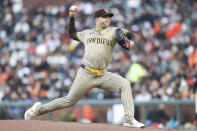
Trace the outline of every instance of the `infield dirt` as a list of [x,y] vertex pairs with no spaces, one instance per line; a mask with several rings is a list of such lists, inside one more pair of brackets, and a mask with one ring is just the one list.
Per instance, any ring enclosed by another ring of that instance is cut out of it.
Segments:
[[182,130],[177,130],[163,129],[148,127],[142,128],[144,129],[132,128],[125,127],[118,125],[109,124],[103,123],[97,123],[85,124],[73,122],[56,122],[50,121],[32,120],[0,120],[0,131],[169,131],[184,131]]

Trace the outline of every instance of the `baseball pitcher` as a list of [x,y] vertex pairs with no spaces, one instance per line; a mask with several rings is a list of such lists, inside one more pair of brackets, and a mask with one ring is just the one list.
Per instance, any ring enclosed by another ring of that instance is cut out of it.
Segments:
[[26,111],[24,116],[25,120],[31,119],[32,117],[40,115],[45,113],[54,111],[60,109],[69,107],[73,105],[90,89],[95,87],[107,90],[119,92],[121,95],[121,101],[122,101],[125,113],[125,121],[123,126],[140,128],[144,128],[145,126],[144,124],[137,121],[134,117],[134,106],[130,83],[129,81],[122,77],[107,71],[106,69],[110,62],[112,57],[112,53],[116,43],[127,50],[134,46],[134,38],[135,38],[134,34],[126,30],[115,27],[110,27],[110,19],[114,14],[109,12],[105,9],[98,9],[95,13],[94,20],[95,18],[95,26],[93,29],[89,29],[79,32],[77,32],[75,25],[75,16],[77,12],[77,6],[72,6],[69,11],[70,18],[69,25],[69,33],[71,38],[75,40],[79,41],[84,44],[85,48],[84,56],[82,60],[80,68],[79,68],[75,79],[71,87],[67,96],[60,98],[54,100],[46,104],[41,104],[40,102],[36,102],[30,109]]

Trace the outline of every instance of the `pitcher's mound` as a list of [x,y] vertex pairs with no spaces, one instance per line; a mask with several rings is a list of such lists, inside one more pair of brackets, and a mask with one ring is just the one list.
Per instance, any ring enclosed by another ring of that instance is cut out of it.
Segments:
[[[0,120],[0,131],[166,131],[169,129],[163,129],[148,127],[146,127],[142,129],[134,128],[130,128],[117,125],[108,124],[100,123],[96,123],[86,124],[70,122],[57,122],[49,121],[31,120],[26,120],[28,121],[22,120]],[[173,131],[175,131],[174,129]]]

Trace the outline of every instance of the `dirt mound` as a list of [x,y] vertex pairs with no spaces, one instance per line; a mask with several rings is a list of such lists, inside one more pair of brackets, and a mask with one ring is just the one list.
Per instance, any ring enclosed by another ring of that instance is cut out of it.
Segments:
[[[57,122],[49,121],[31,120],[26,120],[28,121],[22,120],[0,120],[0,131],[166,131],[169,129],[161,129],[149,127],[143,128],[145,129],[130,128],[117,125],[108,124],[100,123],[96,123],[86,124],[70,122]],[[175,130],[169,130],[172,131],[177,131]],[[176,130],[179,131],[181,130]]]

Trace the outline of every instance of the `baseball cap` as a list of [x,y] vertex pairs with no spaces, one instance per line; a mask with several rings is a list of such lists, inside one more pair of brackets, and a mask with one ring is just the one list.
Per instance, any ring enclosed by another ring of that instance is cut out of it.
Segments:
[[95,17],[100,17],[107,16],[111,17],[115,14],[112,13],[109,13],[108,10],[107,10],[103,8],[99,9],[95,12]]

